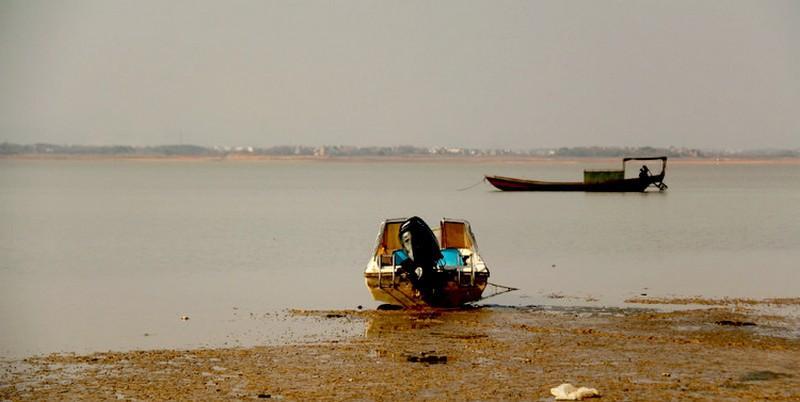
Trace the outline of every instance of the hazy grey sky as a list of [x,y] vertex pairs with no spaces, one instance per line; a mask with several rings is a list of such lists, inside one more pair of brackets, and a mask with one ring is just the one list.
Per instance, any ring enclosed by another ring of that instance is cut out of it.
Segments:
[[800,1],[347,1],[61,1],[1,0],[0,5],[0,142],[150,145],[183,142],[204,145],[354,144],[532,148],[585,145],[669,145],[708,148],[800,147]]

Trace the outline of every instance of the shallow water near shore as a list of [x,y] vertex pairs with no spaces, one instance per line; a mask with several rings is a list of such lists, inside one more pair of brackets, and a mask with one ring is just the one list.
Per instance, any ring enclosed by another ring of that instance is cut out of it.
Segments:
[[769,298],[799,296],[796,266],[800,256],[800,164],[709,164],[669,163],[665,182],[671,187],[666,193],[628,194],[547,193],[501,193],[484,184],[462,191],[488,173],[551,180],[580,180],[582,168],[617,168],[618,162],[449,163],[266,161],[0,161],[0,357],[15,357],[54,352],[235,346],[296,342],[307,338],[351,335],[354,327],[319,323],[286,314],[287,309],[375,309],[361,275],[371,254],[379,222],[384,218],[418,215],[433,225],[443,216],[470,220],[483,256],[492,272],[491,281],[521,289],[486,301],[497,305],[602,306],[623,307],[627,298],[683,296]]

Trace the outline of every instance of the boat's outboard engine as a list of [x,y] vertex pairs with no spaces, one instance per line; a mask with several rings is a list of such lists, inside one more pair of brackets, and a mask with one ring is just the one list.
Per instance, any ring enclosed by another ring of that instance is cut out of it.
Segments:
[[402,268],[407,272],[412,283],[426,296],[431,295],[436,282],[434,278],[434,271],[438,261],[442,258],[442,255],[437,240],[433,232],[430,228],[420,217],[415,216],[406,220],[401,226],[399,232],[399,237],[404,250],[408,255],[408,259],[401,263]]

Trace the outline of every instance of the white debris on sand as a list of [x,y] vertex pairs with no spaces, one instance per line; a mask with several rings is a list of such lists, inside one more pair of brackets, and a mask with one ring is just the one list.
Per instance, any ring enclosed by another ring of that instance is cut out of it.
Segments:
[[569,383],[565,383],[549,390],[556,400],[583,400],[584,398],[599,397],[600,393],[594,388],[590,388],[582,387],[578,388]]

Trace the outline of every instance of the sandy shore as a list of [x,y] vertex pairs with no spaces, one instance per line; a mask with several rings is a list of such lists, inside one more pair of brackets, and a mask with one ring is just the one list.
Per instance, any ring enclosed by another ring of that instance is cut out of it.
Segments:
[[295,312],[321,321],[336,320],[365,328],[364,336],[332,342],[252,348],[142,351],[86,355],[53,355],[3,363],[0,378],[0,400],[127,399],[163,400],[168,399],[402,400],[553,400],[548,390],[565,382],[597,388],[605,400],[800,400],[800,343],[794,318],[761,315],[747,309],[715,308],[677,312],[660,312],[633,309],[545,308],[483,308],[457,311],[367,311]]

